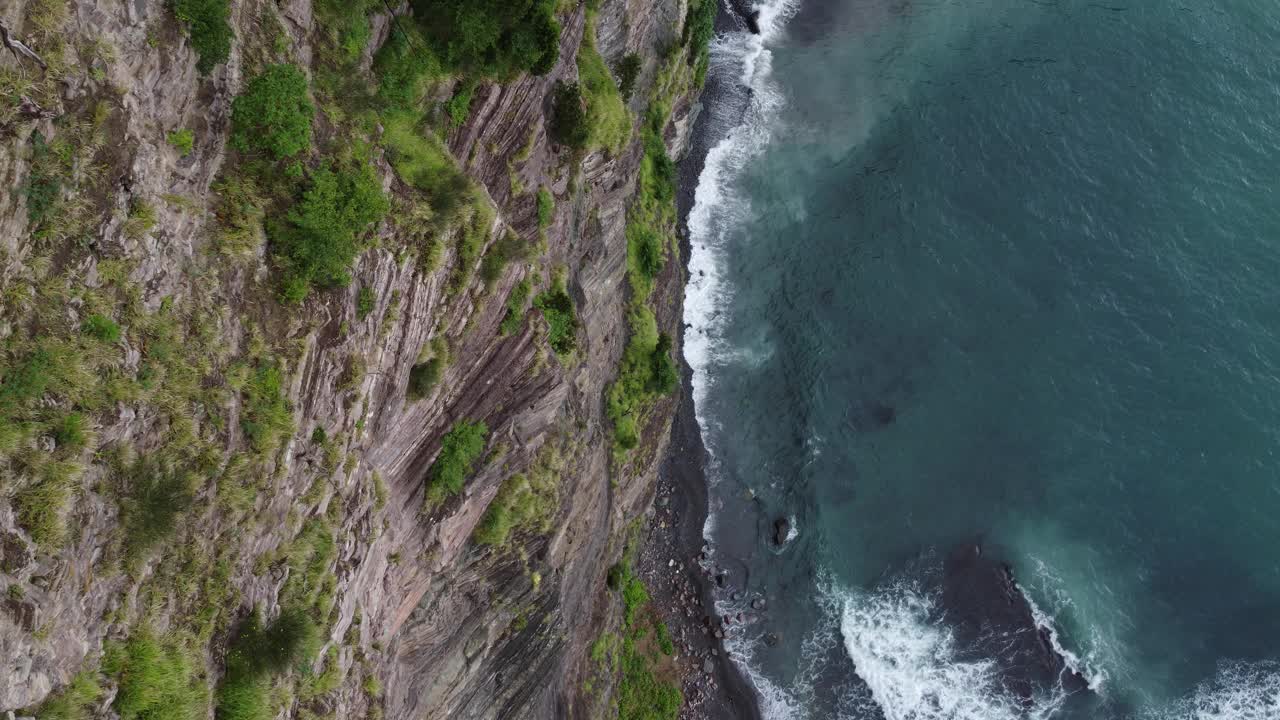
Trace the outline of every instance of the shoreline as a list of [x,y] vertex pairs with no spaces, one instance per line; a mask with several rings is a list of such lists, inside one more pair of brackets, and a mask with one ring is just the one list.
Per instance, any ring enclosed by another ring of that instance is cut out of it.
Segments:
[[[646,581],[652,601],[667,625],[680,657],[674,664],[685,700],[679,717],[691,720],[762,720],[756,691],[725,650],[721,621],[715,609],[713,578],[702,565],[706,542],[702,534],[709,510],[709,490],[705,473],[707,454],[694,410],[691,381],[693,373],[683,354],[686,328],[683,319],[684,289],[688,277],[691,246],[686,223],[709,149],[723,138],[712,136],[710,105],[726,100],[718,81],[709,77],[699,100],[703,107],[692,128],[689,150],[678,163],[677,218],[682,277],[678,338],[681,384],[669,442],[664,457],[660,460],[655,498],[649,514],[647,533],[636,562],[636,571]],[[742,21],[721,5],[716,21],[716,32],[739,29]]]

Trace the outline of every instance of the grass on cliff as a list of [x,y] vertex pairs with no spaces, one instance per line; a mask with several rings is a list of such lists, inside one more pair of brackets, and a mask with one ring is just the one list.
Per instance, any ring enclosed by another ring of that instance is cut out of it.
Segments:
[[488,427],[483,421],[472,422],[464,420],[456,422],[443,438],[440,452],[427,473],[427,507],[435,507],[447,497],[461,492],[468,476],[473,472],[475,463],[482,455],[486,446]]
[[226,670],[217,692],[217,720],[267,720],[275,715],[271,702],[271,678],[288,671],[301,661],[315,656],[319,648],[319,632],[305,612],[295,608],[285,609],[275,621],[265,624],[256,612],[247,619],[229,647],[225,658]]
[[90,720],[94,715],[94,711],[103,691],[97,673],[91,670],[78,672],[67,686],[49,696],[34,713],[21,712],[17,715],[33,715],[41,720]]
[[125,553],[127,561],[135,564],[159,543],[173,534],[180,513],[188,507],[193,499],[194,479],[193,474],[153,455],[140,457],[119,472],[118,481],[122,487],[121,500],[121,521],[125,539]]
[[428,395],[439,382],[448,366],[450,357],[448,344],[443,337],[438,337],[420,353],[419,362],[412,367],[410,371],[407,393],[410,401],[416,401]]
[[241,427],[251,446],[256,452],[267,453],[275,449],[279,443],[293,431],[293,418],[285,396],[285,377],[282,368],[273,362],[263,361],[251,372],[241,390],[243,401],[241,416]]
[[513,475],[505,481],[476,528],[473,538],[478,544],[501,547],[505,546],[511,533],[518,530],[541,533],[549,532],[559,507],[559,492],[560,476],[564,466],[564,460],[559,448],[551,442],[543,447],[526,474]]
[[594,22],[589,22],[577,56],[578,81],[586,106],[586,121],[589,147],[606,149],[611,153],[618,153],[631,137],[631,118],[618,87],[595,46]]
[[104,673],[116,679],[119,688],[112,707],[122,720],[153,720],[160,717],[169,720],[198,720],[206,717],[209,700],[208,687],[199,669],[201,665],[190,651],[174,636],[158,636],[145,626],[135,630],[123,644],[108,644],[102,663]]
[[523,323],[532,287],[527,278],[522,280],[514,287],[507,300],[505,313],[499,325],[499,335],[504,337],[513,334],[520,329]]
[[664,269],[674,246],[675,199],[675,166],[666,153],[662,138],[667,112],[665,105],[656,102],[650,109],[642,131],[644,154],[640,168],[639,191],[629,210],[626,230],[627,246],[627,274],[632,294],[629,321],[630,333],[616,379],[606,392],[606,410],[613,425],[615,454],[621,456],[639,443],[639,434],[645,414],[657,398],[672,393],[679,385],[679,374],[672,356],[672,339],[666,333],[659,333],[649,302],[655,280]]

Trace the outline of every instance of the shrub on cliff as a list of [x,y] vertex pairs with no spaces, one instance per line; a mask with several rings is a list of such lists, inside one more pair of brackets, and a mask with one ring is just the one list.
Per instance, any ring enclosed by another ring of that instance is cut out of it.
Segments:
[[624,99],[629,99],[634,89],[634,85],[640,73],[642,62],[638,54],[634,53],[628,53],[619,64],[617,71],[619,91]]
[[630,449],[638,443],[638,424],[644,410],[654,398],[672,392],[678,385],[679,376],[671,356],[672,340],[667,334],[658,332],[653,313],[646,307],[635,307],[629,317],[631,335],[624,353],[618,377],[608,390],[606,396],[606,411],[614,425],[615,441],[620,449]]
[[187,25],[192,45],[198,56],[197,69],[202,74],[207,74],[217,65],[226,61],[229,55],[234,33],[228,22],[229,14],[229,0],[174,0],[173,7],[175,16]]
[[487,426],[483,421],[471,422],[463,420],[455,423],[443,439],[440,453],[428,471],[428,504],[435,505],[447,496],[461,492],[467,477],[472,471],[475,463],[484,452],[488,430]]
[[574,148],[585,148],[590,139],[590,128],[583,105],[582,94],[577,83],[565,83],[557,81],[553,94],[553,102],[552,115],[549,126],[549,133],[555,142]]
[[534,306],[541,311],[548,328],[548,342],[558,356],[565,357],[571,354],[576,348],[577,321],[572,299],[568,295],[561,281],[557,281],[551,289],[540,294],[534,300]]
[[354,168],[333,170],[323,168],[313,173],[310,188],[304,192],[302,200],[290,210],[285,223],[273,223],[269,234],[278,265],[283,273],[283,298],[290,302],[299,302],[305,298],[311,286],[330,287],[347,285],[350,280],[350,268],[361,249],[360,237],[369,226],[381,220],[390,207],[378,177],[368,163],[357,163]]
[[233,101],[231,143],[234,148],[242,152],[266,152],[274,161],[290,157],[309,149],[311,140],[311,125],[314,109],[307,95],[307,78],[296,65],[282,65],[268,66],[262,73],[250,80],[241,94]]
[[560,27],[555,17],[556,0],[413,0],[414,12],[431,47],[444,62],[453,68],[502,79],[510,79],[523,72],[542,75],[550,71],[558,60]]

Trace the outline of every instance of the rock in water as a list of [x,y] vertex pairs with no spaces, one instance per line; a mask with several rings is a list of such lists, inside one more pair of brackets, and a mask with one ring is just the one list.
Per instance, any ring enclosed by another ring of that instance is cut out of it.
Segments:
[[1059,683],[1069,692],[1086,689],[1087,682],[1067,666],[1065,661],[1053,648],[1047,636],[1036,624],[1029,603],[1014,580],[1011,568],[993,559],[976,543],[967,543],[952,551],[945,561],[942,582],[943,608],[947,622],[953,627],[958,645],[975,658],[994,658],[1001,668],[1001,680],[1007,690],[1025,701],[1029,701],[1040,691],[1053,687]]
[[791,524],[787,517],[781,517],[774,521],[774,532],[773,541],[776,546],[781,546],[785,544],[790,531]]

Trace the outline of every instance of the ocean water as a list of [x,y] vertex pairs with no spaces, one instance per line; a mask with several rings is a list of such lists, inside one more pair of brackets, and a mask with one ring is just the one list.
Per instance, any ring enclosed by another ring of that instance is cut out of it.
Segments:
[[[713,47],[710,150],[689,218],[691,278],[686,297],[686,356],[694,370],[694,400],[708,450],[712,503],[706,534],[727,580],[719,608],[748,618],[729,643],[771,718],[1252,720],[1280,717],[1280,49],[1280,5],[1272,0],[1181,2],[1170,0],[767,0],[759,3],[761,34],[723,32]],[[948,557],[973,546],[1009,569],[1041,635],[1083,680],[1038,682],[1028,694],[1010,690],[1008,660],[959,624],[964,612],[948,606]],[[774,522],[790,519],[790,540],[774,546]]]

